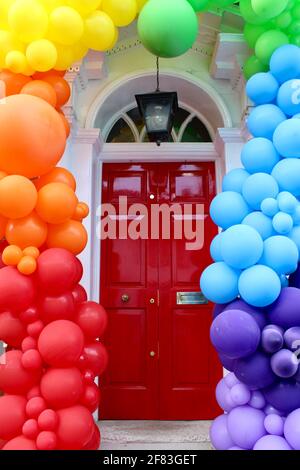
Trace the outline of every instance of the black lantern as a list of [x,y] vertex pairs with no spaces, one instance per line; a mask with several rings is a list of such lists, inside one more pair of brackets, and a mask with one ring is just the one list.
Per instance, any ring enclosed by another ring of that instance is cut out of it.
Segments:
[[156,142],[158,146],[163,142],[168,142],[171,134],[174,122],[175,116],[178,110],[178,100],[176,92],[161,92],[159,88],[159,60],[157,57],[157,88],[156,92],[152,93],[136,95],[136,99],[140,113],[145,123],[150,142]]

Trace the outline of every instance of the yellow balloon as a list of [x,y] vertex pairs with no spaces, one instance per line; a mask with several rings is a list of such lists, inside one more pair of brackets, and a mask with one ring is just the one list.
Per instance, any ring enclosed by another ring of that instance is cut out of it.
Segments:
[[24,51],[25,47],[22,42],[18,39],[10,32],[2,30],[0,30],[0,68],[4,68],[5,66],[5,62],[6,56],[10,51],[14,50],[18,50],[22,52]]
[[100,8],[102,1],[103,0],[66,0],[66,4],[75,9],[83,16],[86,16],[95,11],[95,10]]
[[42,39],[40,40],[34,41],[29,44],[26,51],[26,55],[29,66],[35,71],[41,72],[45,72],[51,70],[56,65],[58,54],[55,45],[50,41],[46,39]]
[[39,0],[39,3],[41,3],[43,7],[48,11],[46,12],[50,12],[56,8],[63,6],[67,3],[66,2],[65,0]]
[[137,5],[136,0],[103,0],[102,5],[102,10],[110,16],[116,26],[123,27],[129,25],[136,18],[137,12]]
[[81,41],[79,42],[73,46],[72,45],[73,58],[74,62],[79,61],[88,53],[89,48]]
[[9,9],[14,2],[16,0],[1,0],[0,3],[0,28],[8,29],[8,13]]
[[10,51],[6,56],[5,63],[5,67],[13,72],[17,74],[22,73],[26,70],[27,66],[27,61],[26,57],[24,53],[20,51]]
[[53,41],[63,45],[69,46],[74,44],[79,41],[83,34],[84,30],[84,23],[82,18],[78,12],[74,9],[70,7],[60,7],[53,10],[50,15],[49,20],[49,31],[47,35]]
[[119,38],[119,32],[118,28],[115,28],[115,35],[114,39],[112,43],[109,47],[108,50],[113,49],[117,43]]
[[147,2],[149,0],[136,0],[137,5],[137,9],[138,13],[139,13]]
[[8,17],[9,26],[19,39],[27,43],[40,39],[44,37],[48,28],[48,15],[46,9],[36,0],[16,0],[16,2],[10,7]]
[[70,46],[64,46],[57,44],[55,44],[57,52],[57,60],[54,68],[57,70],[62,71],[66,70],[73,64],[74,60],[73,48]]
[[101,11],[96,11],[86,18],[85,23],[85,31],[83,37],[83,41],[86,46],[92,49],[99,51],[104,51],[109,49],[113,43],[115,38],[116,33],[116,29],[114,24],[111,18],[105,13]]

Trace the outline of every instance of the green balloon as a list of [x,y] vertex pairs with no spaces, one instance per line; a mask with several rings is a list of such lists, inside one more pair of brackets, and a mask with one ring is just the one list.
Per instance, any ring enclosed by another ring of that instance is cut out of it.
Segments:
[[296,4],[298,5],[295,5],[291,12],[293,19],[300,19],[300,4]]
[[263,18],[257,15],[254,11],[251,4],[251,0],[240,0],[239,5],[240,3],[240,10],[241,14],[247,23],[256,24],[256,25],[260,24],[264,24],[266,22],[266,18]]
[[280,31],[272,29],[272,30],[267,31],[260,36],[256,43],[255,48],[255,53],[258,59],[264,64],[268,65],[272,55],[276,49],[285,44],[289,44],[289,39],[287,35]]
[[288,33],[292,35],[296,35],[300,33],[300,20],[293,20],[288,29]]
[[251,2],[252,8],[255,14],[261,17],[266,19],[270,19],[274,18],[279,15],[284,11],[288,4],[288,0],[251,0]]
[[250,48],[254,49],[256,43],[259,37],[266,31],[271,28],[270,24],[259,25],[255,25],[248,23],[247,22],[244,28],[244,36],[246,41]]
[[295,45],[299,47],[300,47],[300,34],[296,35],[291,35],[290,38],[290,42]]
[[191,5],[196,12],[204,11],[207,7],[209,2],[209,0],[187,0]]
[[265,72],[268,70],[268,66],[263,64],[259,61],[255,55],[251,55],[247,60],[244,65],[243,71],[246,80],[250,79],[251,77],[257,73],[261,72]]
[[149,0],[145,5],[140,14],[138,21],[138,31],[142,44],[153,54],[160,57],[169,58],[177,57],[188,51],[192,46],[198,35],[198,18],[192,6],[185,0]]
[[290,11],[285,11],[276,18],[275,18],[274,22],[277,28],[282,29],[286,29],[291,25],[292,21],[292,15]]

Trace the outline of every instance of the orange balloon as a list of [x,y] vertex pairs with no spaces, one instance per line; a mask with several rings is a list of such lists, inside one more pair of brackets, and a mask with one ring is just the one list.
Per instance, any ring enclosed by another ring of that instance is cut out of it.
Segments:
[[38,248],[42,246],[45,242],[47,238],[48,229],[46,223],[38,217],[38,215],[33,211],[29,216],[19,219],[14,220],[12,219],[8,221],[5,234],[8,242],[10,244],[16,245],[23,249],[30,246],[34,246]]
[[0,171],[0,180],[1,180],[7,176],[7,173],[2,171]]
[[30,275],[34,273],[36,271],[37,267],[37,263],[35,258],[31,256],[23,256],[21,260],[19,262],[17,266],[19,272],[25,275]]
[[48,173],[42,176],[35,181],[35,185],[38,190],[47,184],[54,182],[58,182],[63,183],[71,187],[75,193],[76,187],[76,181],[72,173],[64,168],[60,167],[55,167]]
[[48,248],[55,248],[53,247],[62,248],[68,250],[74,254],[77,255],[83,251],[87,243],[87,233],[84,227],[80,222],[73,220],[69,220],[63,224],[55,225],[50,225],[48,231],[47,244]]
[[15,266],[19,263],[23,256],[23,252],[22,252],[21,248],[15,245],[10,245],[5,248],[2,254],[2,260],[5,265],[11,266]]
[[22,218],[30,214],[33,210],[37,201],[37,191],[35,185],[26,177],[18,175],[11,175],[0,180],[0,214],[5,217],[13,219]]
[[63,78],[59,76],[49,75],[43,79],[51,85],[52,85],[55,90],[57,97],[57,107],[60,108],[67,103],[69,99],[71,94],[71,90],[69,85],[67,81]]
[[[10,71],[6,70],[2,70],[1,72],[0,70],[0,83],[4,81],[5,87],[5,96],[9,96],[19,94],[22,88],[28,83],[32,80],[30,77],[20,74],[16,74]],[[1,95],[2,90],[0,88],[0,95]],[[4,97],[0,96],[0,99]]]
[[79,203],[78,203],[74,214],[73,215],[73,219],[80,221],[81,221],[89,215],[89,209],[88,205],[82,202],[81,202]]
[[22,94],[6,98],[4,102],[0,103],[0,168],[10,174],[19,174],[31,178],[42,175],[48,172],[55,166],[62,156],[64,152],[66,143],[66,136],[64,127],[60,118],[56,110],[43,100],[34,96]]
[[32,76],[33,79],[36,80],[43,80],[47,77],[53,76],[56,77],[58,76],[63,78],[66,73],[66,71],[51,70],[47,72],[35,72]]
[[0,214],[0,240],[4,237],[7,223],[7,219],[3,217]]
[[53,87],[48,83],[44,81],[40,80],[32,80],[32,81],[26,84],[22,89],[20,93],[23,94],[27,94],[38,97],[44,100],[49,103],[49,104],[55,108],[57,104],[57,100],[56,93]]
[[66,134],[67,138],[71,135],[70,134],[71,129],[69,121],[67,119],[62,111],[58,111],[59,114],[65,127]]
[[37,213],[45,222],[53,224],[61,224],[71,218],[76,208],[78,201],[74,191],[69,186],[62,183],[51,183],[44,186],[39,190],[36,208]]
[[30,256],[36,259],[40,256],[40,252],[38,248],[34,247],[28,247],[23,250],[23,255],[26,256]]

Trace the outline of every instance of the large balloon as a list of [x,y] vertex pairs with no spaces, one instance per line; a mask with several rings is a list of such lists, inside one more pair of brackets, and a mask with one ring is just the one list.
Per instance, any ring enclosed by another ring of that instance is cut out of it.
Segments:
[[278,194],[279,190],[278,185],[276,179],[272,176],[266,173],[255,173],[248,178],[245,182],[242,190],[243,196],[248,204],[255,210],[259,210],[261,206],[262,201],[266,198],[275,198]]
[[273,135],[279,124],[286,120],[286,117],[279,107],[273,104],[267,104],[255,107],[252,111],[247,121],[247,126],[251,134],[255,137],[262,137],[268,139],[272,141]]
[[59,224],[65,222],[72,217],[75,211],[78,200],[73,190],[68,185],[54,182],[46,185],[41,188],[38,193],[36,211],[45,222],[52,224]]
[[106,312],[102,306],[94,302],[84,302],[78,307],[75,321],[79,325],[87,339],[93,340],[102,336],[107,326],[108,321]]
[[12,314],[10,311],[0,313],[0,339],[11,346],[16,348],[20,347],[21,344],[26,335],[26,331],[24,326],[18,317]]
[[264,251],[260,263],[270,267],[275,271],[280,274],[290,274],[296,270],[299,258],[298,250],[296,245],[293,241],[286,237],[282,236],[273,236],[264,241]]
[[263,33],[258,39],[255,46],[255,53],[257,57],[261,62],[268,65],[273,54],[279,47],[284,45],[289,44],[289,40],[288,36],[284,33],[280,31],[275,29],[271,29]]
[[284,435],[286,439],[293,449],[298,450],[300,450],[300,409],[296,409],[291,413],[287,416],[284,426]]
[[36,294],[36,292],[33,279],[19,273],[15,267],[8,266],[0,270],[0,310],[4,311],[8,309],[14,311],[19,311],[27,309],[33,302]]
[[[256,307],[265,307],[273,303],[277,299],[280,294],[281,288],[281,283],[279,278],[275,271],[266,266],[260,265],[256,265],[243,271],[239,278],[238,287],[241,297],[248,303]],[[268,289],[264,289],[266,285],[268,285]]]
[[278,299],[274,304],[269,307],[268,312],[268,316],[271,323],[278,325],[284,328],[288,328],[296,326],[300,326],[300,312],[298,307],[300,300],[300,290],[294,287],[289,287],[287,288],[283,288],[281,293]]
[[258,137],[250,140],[244,145],[241,155],[241,160],[246,170],[250,173],[271,173],[275,165],[279,162],[280,158],[278,153],[271,141],[267,139],[262,137]]
[[0,398],[0,439],[5,440],[9,440],[20,434],[21,434],[22,428],[26,420],[26,414],[25,410],[26,406],[26,400],[24,397],[15,395],[6,395],[1,397]]
[[265,104],[273,102],[277,96],[279,86],[277,81],[271,73],[262,73],[264,72],[253,75],[249,80],[246,85],[246,92],[249,98],[257,105]]
[[222,234],[221,241],[221,254],[224,261],[230,266],[236,269],[245,269],[257,263],[262,256],[264,244],[260,234],[253,228],[247,225],[236,225],[229,228]]
[[12,394],[21,395],[25,394],[35,385],[36,385],[40,377],[40,371],[30,371],[25,369],[22,365],[21,360],[22,356],[22,352],[18,350],[11,350],[6,353],[1,359],[0,364],[0,388],[7,394]]
[[266,19],[271,19],[281,14],[285,9],[288,3],[288,0],[277,0],[275,5],[272,0],[251,0],[251,4],[254,12],[259,16]]
[[263,240],[267,239],[273,235],[274,233],[274,229],[272,223],[272,219],[268,217],[263,213],[259,211],[255,211],[248,214],[242,222],[244,224],[254,228],[260,235]]
[[[273,141],[276,148],[280,155],[287,158],[300,158],[300,149],[299,151],[300,139],[299,135],[300,129],[300,119],[289,119],[279,124],[277,128],[274,133]],[[295,112],[299,112],[298,110]]]
[[22,176],[16,175],[11,175],[0,180],[0,214],[7,218],[21,218],[29,215],[33,210],[37,201],[37,192],[33,183],[28,179]]
[[242,188],[245,181],[249,176],[249,174],[245,169],[241,168],[237,168],[232,170],[224,176],[222,184],[222,190],[225,191],[231,191],[240,193],[242,192]]
[[273,54],[270,63],[270,70],[272,74],[277,80],[279,83],[283,83],[288,80],[293,79],[300,76],[300,50],[297,46],[289,44],[290,45],[285,45],[277,49]]
[[77,282],[76,278],[77,274],[77,264],[75,256],[64,249],[56,248],[45,250],[38,259],[37,280],[42,291],[47,294],[55,296],[62,294],[74,288]]
[[292,380],[284,380],[276,383],[263,391],[265,397],[268,403],[278,410],[283,412],[288,413],[300,407],[300,384],[296,382]]
[[83,380],[82,375],[77,367],[73,368],[50,368],[43,376],[41,382],[41,391],[42,395],[50,407],[57,409],[65,408],[77,404],[83,392]]
[[210,213],[211,217],[215,224],[225,229],[229,228],[230,226],[235,225],[241,223],[243,219],[247,216],[249,212],[249,208],[242,195],[236,192],[230,191],[225,191],[225,192],[218,194],[213,200],[210,207]]
[[238,359],[235,365],[234,372],[238,379],[245,384],[252,390],[256,390],[267,387],[271,385],[276,381],[276,377],[271,368],[270,361],[270,357],[262,352],[259,351],[251,356],[244,358]]
[[57,430],[59,449],[64,450],[74,450],[83,448],[90,440],[94,432],[94,421],[92,415],[85,407],[78,405],[63,409],[58,411],[59,423]]
[[272,176],[275,178],[278,183],[279,187],[281,191],[287,191],[291,193],[296,197],[300,196],[300,182],[298,176],[300,169],[300,160],[296,158],[286,158],[277,163],[272,172]]
[[216,450],[227,450],[235,444],[231,437],[228,431],[228,415],[222,415],[215,419],[210,429],[210,439],[213,445]]
[[62,319],[71,320],[73,319],[75,312],[75,303],[74,298],[71,292],[67,292],[59,296],[54,297],[50,296],[42,296],[39,300],[39,308],[40,314],[42,321],[46,324],[50,323],[53,321]]
[[225,303],[230,302],[238,296],[238,289],[239,271],[236,270],[230,267],[224,262],[217,262],[206,268],[201,277],[200,283],[201,289],[207,298],[216,303]]
[[228,418],[228,430],[231,437],[235,444],[245,449],[252,449],[257,440],[264,436],[266,433],[264,423],[265,414],[261,410],[255,409],[249,406],[242,406],[236,408],[229,413]]
[[283,451],[292,450],[292,449],[288,443],[283,437],[275,435],[266,435],[259,439],[256,443],[253,448],[253,450],[258,451]]
[[107,366],[108,362],[108,355],[106,349],[101,342],[96,341],[89,343],[84,346],[83,355],[79,364],[82,370],[91,370],[96,376],[100,376],[105,370]]

